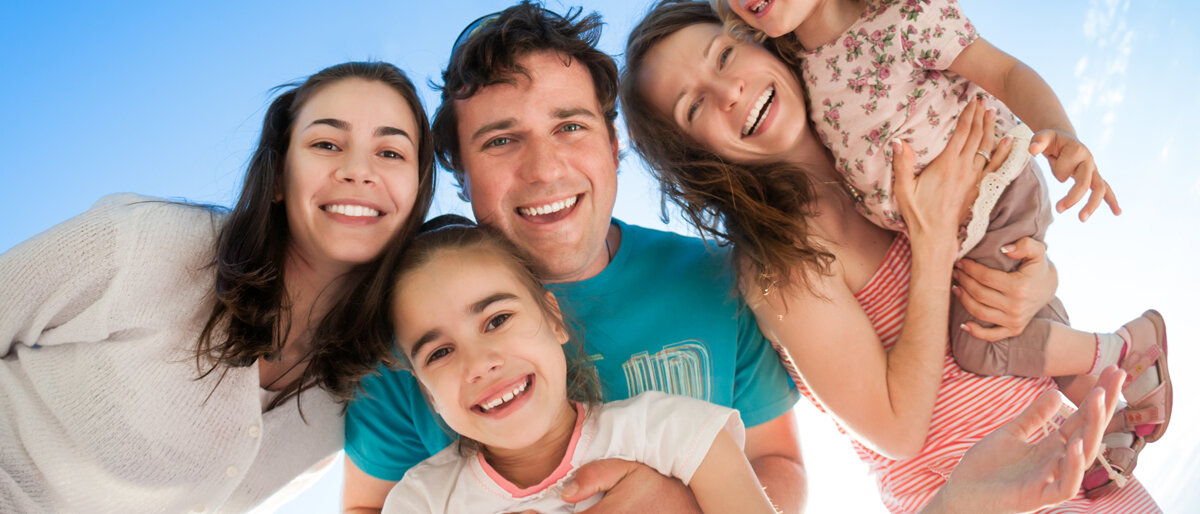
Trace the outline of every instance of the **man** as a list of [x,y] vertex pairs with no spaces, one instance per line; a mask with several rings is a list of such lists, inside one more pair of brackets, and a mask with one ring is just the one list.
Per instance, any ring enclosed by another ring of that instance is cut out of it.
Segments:
[[[615,130],[617,75],[613,59],[595,48],[601,26],[597,14],[561,16],[524,2],[472,24],[456,42],[444,77],[443,102],[434,120],[435,147],[442,165],[453,172],[479,223],[497,227],[533,258],[572,319],[578,322],[605,386],[606,400],[622,399],[650,389],[691,396],[738,409],[747,426],[745,451],[768,495],[785,512],[798,512],[803,506],[805,481],[795,423],[790,410],[797,396],[778,358],[734,293],[727,252],[709,249],[698,240],[620,223],[611,217],[616,194],[619,147]],[[451,442],[428,409],[411,374],[384,370],[382,376],[364,379],[364,394],[351,405],[347,414],[345,508],[377,508],[406,470]],[[599,491],[608,492],[599,506],[616,512],[696,509],[687,487],[641,464],[615,460],[592,463],[579,469],[575,487],[564,490],[564,499],[577,502]]]

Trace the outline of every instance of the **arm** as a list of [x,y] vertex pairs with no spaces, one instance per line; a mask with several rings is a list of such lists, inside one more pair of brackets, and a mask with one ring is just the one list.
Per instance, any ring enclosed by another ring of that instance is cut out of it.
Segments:
[[957,285],[951,290],[960,300],[966,310],[976,319],[996,325],[990,328],[984,328],[976,322],[967,322],[965,329],[974,336],[987,341],[995,341],[1019,335],[1037,312],[1049,302],[1054,295],[1057,285],[1057,273],[1053,263],[1047,259],[1045,243],[1026,237],[1010,245],[1007,255],[1022,262],[1017,270],[1009,273],[989,268],[970,259],[962,259],[956,265],[953,277]]
[[1036,510],[1068,500],[1078,492],[1086,466],[1094,460],[1098,452],[1104,428],[1113,414],[1124,374],[1114,366],[1103,372],[1096,386],[1081,404],[1081,408],[1068,418],[1059,430],[1048,435],[1035,443],[1027,443],[1028,438],[1039,431],[1055,414],[1061,401],[1055,392],[1046,392],[1014,419],[975,444],[964,456],[947,482],[921,511],[926,514],[957,512],[1023,512]]
[[347,456],[344,460],[344,474],[342,506],[345,514],[366,514],[379,513],[389,493],[396,482],[376,478],[363,471]]
[[[799,429],[793,413],[789,411],[770,421],[747,429],[744,456],[752,466],[754,475],[770,500],[780,513],[797,513],[803,511],[807,495],[806,475],[799,443]],[[704,501],[697,494],[697,499],[703,507]],[[737,510],[718,510],[714,512],[733,512]]]
[[787,347],[808,387],[842,423],[889,458],[914,456],[923,447],[941,378],[941,371],[947,336],[950,272],[957,248],[957,220],[940,213],[959,211],[976,174],[958,172],[984,162],[974,156],[982,141],[993,139],[982,108],[972,101],[958,121],[958,127],[943,153],[928,166],[919,180],[911,176],[912,149],[896,152],[896,194],[911,234],[913,254],[906,320],[894,349],[885,351],[873,326],[856,299],[845,270],[850,266],[874,268],[878,256],[828,243],[838,258],[829,276],[810,275],[808,290],[792,289],[764,295],[750,288],[752,280],[743,282],[743,289],[765,334]]
[[966,46],[950,65],[949,69],[980,86],[1003,102],[1036,133],[1030,148],[1031,154],[1044,153],[1050,163],[1054,175],[1061,183],[1074,176],[1075,184],[1056,207],[1060,213],[1074,205],[1091,189],[1092,195],[1080,213],[1080,221],[1085,221],[1096,210],[1103,199],[1116,215],[1121,213],[1115,194],[1099,174],[1090,151],[1079,141],[1062,105],[1048,84],[1030,67],[980,38]]
[[704,512],[776,513],[755,476],[756,469],[752,469],[746,455],[727,431],[720,430],[703,460],[692,477],[689,486],[694,493],[698,504]]

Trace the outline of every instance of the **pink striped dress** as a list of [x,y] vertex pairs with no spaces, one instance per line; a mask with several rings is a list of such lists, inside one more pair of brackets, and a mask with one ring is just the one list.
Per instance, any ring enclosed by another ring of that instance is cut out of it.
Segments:
[[[942,375],[942,380],[925,446],[917,457],[898,461],[880,455],[851,437],[852,444],[860,459],[867,464],[879,487],[884,505],[892,512],[913,512],[926,504],[943,484],[966,450],[978,440],[1013,418],[1042,392],[1057,387],[1051,379],[976,375],[958,368],[947,346]],[[907,238],[900,234],[890,247],[883,263],[865,287],[856,296],[875,328],[885,348],[894,345],[902,327],[906,308],[910,274],[911,250]],[[1136,513],[1162,511],[1135,478],[1121,490],[1094,501],[1079,494],[1071,501],[1043,511],[1061,513],[1107,512]],[[825,413],[824,408],[798,377],[793,376],[801,393]]]

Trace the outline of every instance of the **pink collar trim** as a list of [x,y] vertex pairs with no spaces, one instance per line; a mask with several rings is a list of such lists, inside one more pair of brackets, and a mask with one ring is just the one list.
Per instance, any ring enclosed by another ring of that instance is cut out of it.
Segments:
[[514,498],[523,498],[540,492],[565,477],[573,467],[571,463],[581,434],[585,412],[585,408],[581,403],[576,403],[577,416],[573,432],[563,459],[553,472],[538,484],[525,488],[520,488],[498,473],[485,459],[482,451],[477,452],[477,458],[482,469],[491,480]]

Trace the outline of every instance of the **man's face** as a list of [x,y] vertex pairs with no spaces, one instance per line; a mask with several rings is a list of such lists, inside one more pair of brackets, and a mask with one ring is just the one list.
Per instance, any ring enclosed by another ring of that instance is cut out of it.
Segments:
[[615,137],[608,131],[588,68],[579,62],[568,63],[561,54],[547,51],[529,54],[518,62],[530,75],[514,74],[513,83],[487,86],[468,99],[456,101],[457,126],[467,190],[477,222],[497,228],[532,257],[550,282],[578,281],[597,275],[607,264],[606,238],[615,199],[618,146]]

